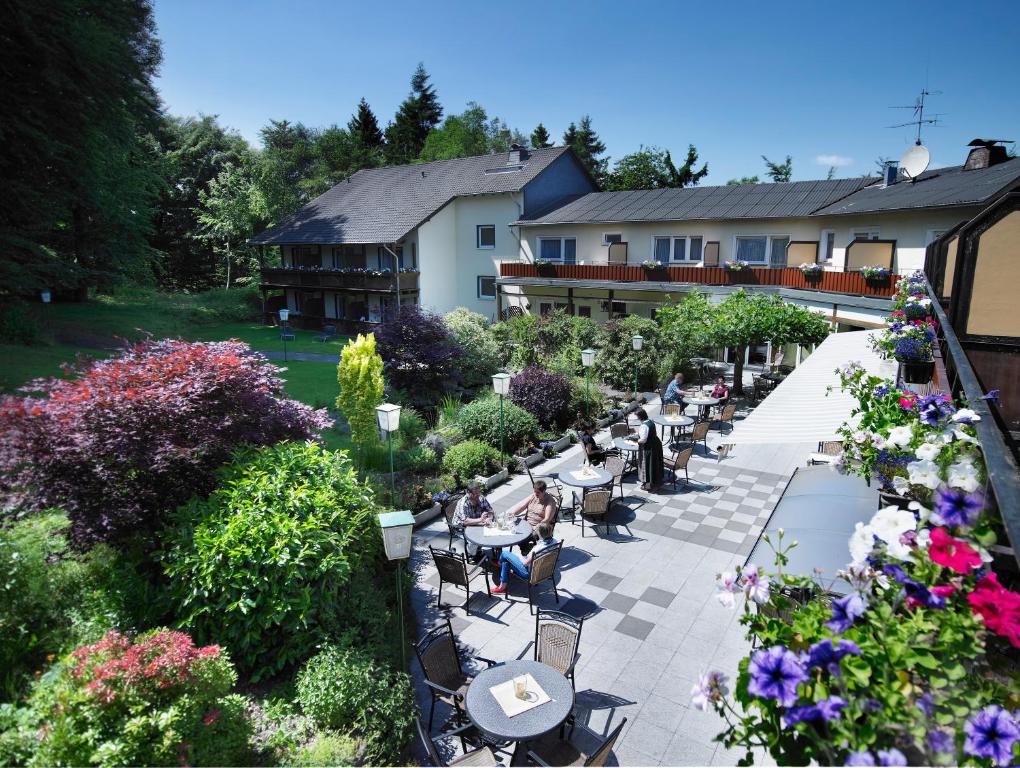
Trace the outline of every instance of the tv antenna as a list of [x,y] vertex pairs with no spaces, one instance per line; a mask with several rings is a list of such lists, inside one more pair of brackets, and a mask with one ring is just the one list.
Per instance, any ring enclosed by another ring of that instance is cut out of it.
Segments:
[[889,108],[896,109],[908,109],[913,111],[913,120],[900,124],[887,127],[892,128],[897,128],[911,126],[916,126],[916,136],[915,145],[922,145],[921,136],[922,126],[927,125],[935,126],[939,125],[940,113],[930,117],[925,117],[925,98],[932,95],[940,95],[942,91],[929,91],[926,87],[921,91],[914,104],[907,106],[894,106]]

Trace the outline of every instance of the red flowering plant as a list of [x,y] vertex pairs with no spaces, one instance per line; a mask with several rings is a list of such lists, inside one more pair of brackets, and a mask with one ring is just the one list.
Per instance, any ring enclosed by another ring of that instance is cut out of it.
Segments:
[[7,510],[37,510],[60,506],[69,514],[73,544],[84,547],[159,529],[165,513],[195,494],[205,494],[212,488],[213,472],[241,444],[267,445],[289,438],[310,439],[330,423],[325,413],[283,397],[282,382],[276,368],[241,342],[200,343],[168,340],[135,344],[109,360],[81,360],[66,371],[74,378],[35,380],[23,389],[27,396],[0,399],[0,501]]
[[237,678],[228,657],[218,646],[196,647],[188,635],[163,628],[133,638],[113,630],[95,643],[78,648],[61,661],[35,685],[28,702],[31,713],[39,720],[33,760],[37,764],[203,765],[220,764],[237,765],[250,761],[247,744],[249,729],[243,698],[229,693]]
[[747,765],[757,749],[768,751],[779,764],[882,765],[1015,765],[1020,758],[1020,675],[1007,660],[1020,646],[1020,593],[1003,584],[991,566],[997,526],[983,490],[987,475],[973,425],[979,415],[942,394],[911,396],[853,366],[843,372],[849,389],[860,396],[855,426],[845,425],[844,472],[878,472],[861,446],[875,444],[907,460],[892,482],[904,497],[903,506],[882,507],[867,523],[859,522],[848,542],[848,565],[830,581],[782,572],[792,546],[779,530],[775,574],[750,565],[738,573],[719,574],[719,601],[732,606],[740,592],[746,596],[743,622],[760,648],[739,663],[732,699],[724,670],[707,670],[692,691],[696,708],[713,709],[725,719],[725,730],[717,738],[728,747],[745,747]]

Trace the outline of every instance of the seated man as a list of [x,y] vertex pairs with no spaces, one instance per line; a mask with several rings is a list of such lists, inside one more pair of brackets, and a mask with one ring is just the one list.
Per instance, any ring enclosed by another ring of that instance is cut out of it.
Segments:
[[515,507],[511,509],[510,514],[519,520],[523,517],[533,528],[532,538],[521,544],[522,553],[526,554],[532,545],[532,541],[538,538],[538,529],[541,524],[546,523],[552,528],[555,524],[557,511],[557,500],[547,492],[547,483],[543,480],[537,480],[533,485],[534,492]]
[[671,403],[682,404],[684,395],[683,388],[684,380],[684,376],[682,372],[677,372],[672,380],[667,387],[662,399],[662,404],[667,404]]
[[[460,531],[465,526],[473,526],[484,525],[494,520],[494,514],[490,504],[481,493],[479,484],[473,481],[468,484],[466,493],[458,503],[453,516],[453,523]],[[467,541],[468,553],[474,562],[478,562],[482,555],[481,548]]]
[[604,448],[598,444],[593,435],[593,426],[586,422],[579,425],[578,430],[580,434],[579,440],[583,448],[586,457],[590,464],[595,465],[604,463],[606,458]]
[[512,552],[504,551],[499,555],[500,573],[500,580],[498,585],[491,590],[493,594],[505,594],[507,590],[510,570],[523,579],[528,579],[530,566],[534,556],[545,548],[557,543],[553,536],[553,526],[549,523],[541,523],[537,529],[539,541],[529,555],[523,560]]

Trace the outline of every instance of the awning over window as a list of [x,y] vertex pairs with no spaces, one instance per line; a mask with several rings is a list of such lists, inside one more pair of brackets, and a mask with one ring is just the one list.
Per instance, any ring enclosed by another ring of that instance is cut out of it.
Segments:
[[[766,525],[762,535],[768,534],[774,546],[778,541],[777,532],[782,527],[784,547],[796,540],[798,545],[788,552],[789,563],[782,569],[787,573],[799,576],[813,576],[819,568],[818,579],[826,591],[841,594],[846,592],[849,586],[846,582],[836,580],[837,571],[846,567],[850,559],[848,542],[857,522],[867,523],[878,509],[878,491],[858,476],[842,475],[829,466],[801,467],[795,472]],[[774,572],[774,553],[769,543],[759,537],[746,562],[765,567],[767,571]]]
[[[755,443],[814,443],[839,439],[838,428],[850,418],[856,399],[840,390],[837,368],[853,361],[861,363],[869,373],[890,378],[895,378],[895,362],[882,360],[870,347],[869,338],[871,330],[832,334],[766,397],[745,419],[736,421],[732,433],[721,442],[733,445]],[[831,385],[832,393],[826,393]]]

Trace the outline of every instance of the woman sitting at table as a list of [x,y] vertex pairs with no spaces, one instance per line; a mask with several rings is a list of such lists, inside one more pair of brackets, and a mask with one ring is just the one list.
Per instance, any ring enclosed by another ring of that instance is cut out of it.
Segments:
[[714,387],[711,392],[711,397],[719,399],[719,407],[721,408],[729,398],[730,391],[723,377],[718,377]]
[[493,594],[506,594],[508,586],[509,573],[512,569],[516,575],[525,580],[529,579],[529,569],[534,556],[545,548],[557,543],[553,536],[553,525],[544,521],[537,528],[539,540],[529,555],[523,559],[508,551],[501,552],[498,561],[500,568],[500,580],[498,585],[491,590]]
[[640,423],[638,430],[639,457],[638,462],[639,477],[642,489],[648,491],[657,491],[662,482],[664,473],[662,445],[653,422],[649,418],[645,410],[642,408],[637,410],[635,414]]
[[603,447],[599,445],[592,434],[594,430],[592,425],[587,422],[583,422],[578,425],[578,431],[581,433],[579,439],[584,451],[586,459],[593,465],[604,464],[606,456]]
[[516,506],[511,509],[509,514],[519,520],[523,517],[532,527],[533,531],[531,537],[520,545],[522,553],[526,555],[533,545],[533,542],[539,538],[539,528],[541,524],[546,523],[552,528],[555,524],[558,504],[556,498],[547,492],[547,483],[543,480],[536,480],[533,486],[533,493]]

